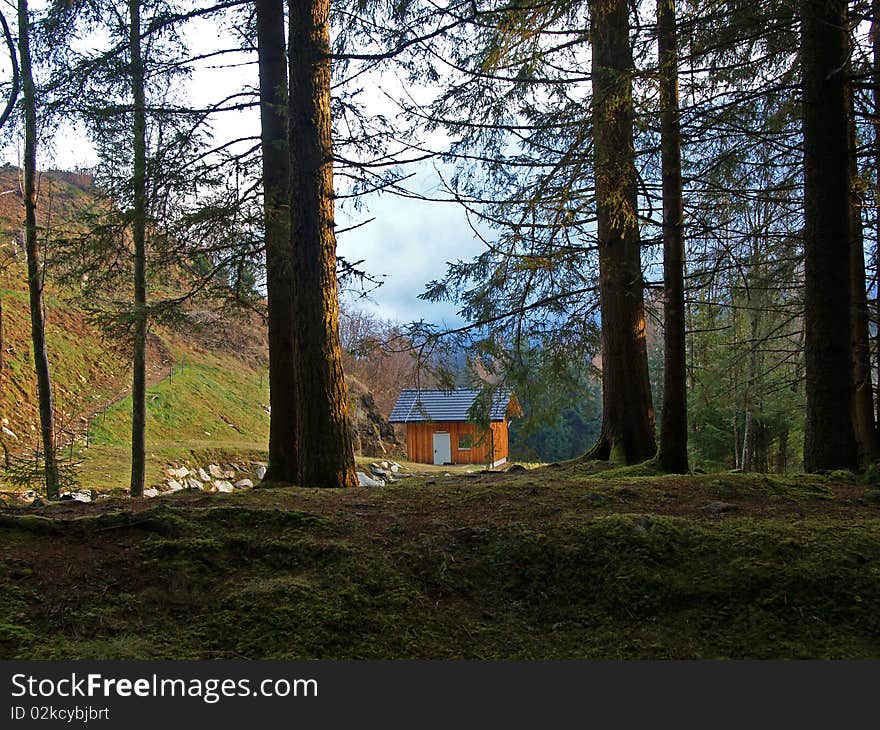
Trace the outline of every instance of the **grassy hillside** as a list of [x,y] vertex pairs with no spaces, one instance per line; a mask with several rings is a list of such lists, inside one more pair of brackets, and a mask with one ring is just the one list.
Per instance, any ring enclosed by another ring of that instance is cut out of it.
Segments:
[[224,495],[181,492],[161,499],[58,506],[0,513],[0,657],[83,658],[520,657],[534,658],[879,657],[880,645],[880,508],[863,485],[819,477],[769,479],[746,475],[647,477],[596,474],[576,464],[515,473],[416,477],[383,489],[326,490],[258,489]]
[[[100,407],[126,387],[128,376],[119,353],[86,318],[83,313],[50,286],[44,295],[47,314],[47,346],[54,385],[57,424],[60,432],[83,427],[78,421],[80,416]],[[8,419],[7,426],[16,436],[4,438],[9,449],[20,451],[35,447],[38,437],[38,405],[31,347],[26,272],[23,262],[7,261],[5,269],[0,272],[0,296],[3,308],[3,366],[0,372],[0,418]]]
[[[239,354],[235,345],[224,351],[198,333],[183,336],[161,331],[151,336],[148,350],[149,374],[147,433],[148,458],[147,485],[160,482],[166,465],[208,448],[234,452],[264,451],[268,436],[268,382],[262,362],[249,349]],[[67,445],[74,441],[73,458],[81,462],[80,485],[103,491],[126,487],[130,462],[130,373],[125,352],[92,325],[68,293],[50,285],[46,289],[47,343],[54,388],[57,435],[66,457],[71,453]],[[39,420],[37,395],[30,343],[30,327],[24,263],[7,260],[5,270],[0,271],[0,298],[3,308],[4,357],[0,377],[0,421],[9,432],[0,436],[12,454],[26,455],[38,447]],[[249,337],[259,345],[261,332],[248,332],[249,325],[239,323],[239,337]],[[5,487],[0,471],[0,492]]]
[[[165,465],[211,450],[232,454],[264,451],[268,438],[268,413],[264,407],[268,402],[268,380],[261,369],[245,363],[233,357],[213,354],[178,345],[171,348],[175,360],[173,374],[148,389],[147,433],[148,439],[147,485],[162,481]],[[124,486],[130,463],[130,422],[131,398],[126,397],[95,418],[91,431],[91,446],[81,453],[83,457],[82,485],[103,490]]]
[[[265,333],[257,323],[225,319],[221,322],[206,304],[206,310],[192,312],[206,325],[183,334],[160,330],[151,333],[148,343],[148,484],[160,482],[165,466],[209,447],[234,452],[265,449],[268,431],[268,388],[265,376]],[[44,296],[47,318],[47,346],[54,389],[57,437],[66,455],[82,461],[80,478],[81,486],[103,490],[126,487],[130,462],[130,380],[129,355],[119,343],[107,338],[87,317],[74,293],[57,285],[49,268]],[[25,455],[38,448],[38,406],[31,348],[25,259],[21,245],[23,212],[17,167],[0,166],[0,301],[2,305],[3,350],[0,371],[0,422],[7,430],[0,437],[12,454]],[[40,221],[56,226],[73,226],[76,212],[95,203],[91,177],[82,174],[53,171],[40,176]]]
[[[148,448],[147,483],[158,483],[166,464],[189,455],[191,451],[209,447],[231,451],[265,449],[268,433],[268,384],[262,366],[251,358],[244,359],[202,347],[197,336],[184,337],[161,332],[151,338],[147,428]],[[102,336],[64,292],[48,288],[46,302],[48,318],[47,341],[55,392],[56,418],[61,443],[77,438],[73,455],[82,461],[81,486],[103,490],[125,487],[130,463],[130,420],[129,373],[124,352]],[[0,275],[5,347],[0,396],[0,414],[16,437],[4,436],[7,447],[13,452],[26,453],[37,445],[39,423],[35,380],[30,349],[29,317],[24,272],[20,265],[12,264]],[[87,429],[89,448],[84,449]]]

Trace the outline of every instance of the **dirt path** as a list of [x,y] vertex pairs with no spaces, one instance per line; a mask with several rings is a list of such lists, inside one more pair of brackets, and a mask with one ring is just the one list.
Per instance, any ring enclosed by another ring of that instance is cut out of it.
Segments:
[[[71,443],[79,442],[87,445],[88,436],[93,420],[105,413],[109,409],[123,400],[130,394],[130,385],[99,404],[96,404],[86,411],[76,414],[66,427],[57,428],[56,441],[58,451],[70,447]],[[151,387],[157,385],[170,377],[175,361],[173,355],[161,339],[155,333],[149,333],[147,347],[147,386]]]

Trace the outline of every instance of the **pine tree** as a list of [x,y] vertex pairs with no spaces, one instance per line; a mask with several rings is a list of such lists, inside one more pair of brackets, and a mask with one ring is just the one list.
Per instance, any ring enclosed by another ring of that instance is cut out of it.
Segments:
[[687,434],[686,350],[684,284],[684,232],[681,161],[681,137],[678,90],[678,57],[675,0],[658,0],[657,13],[659,59],[663,213],[664,323],[664,380],[658,464],[667,472],[686,473],[688,469]]
[[285,51],[284,0],[257,0],[256,4],[261,109],[262,179],[263,183],[268,335],[269,346],[270,418],[269,455],[265,481],[294,482],[298,481],[295,328],[295,312],[293,302],[293,271],[290,208],[290,159],[288,143],[287,106],[287,63]]
[[621,0],[593,0],[590,6],[591,25],[593,101],[592,106],[594,159],[599,257],[599,291],[602,321],[603,428],[599,441],[587,456],[633,464],[648,459],[655,455],[654,420],[648,369],[633,135],[632,56],[629,35],[629,5]]
[[858,458],[852,418],[853,394],[851,339],[851,309],[852,303],[848,131],[848,105],[845,75],[848,55],[847,6],[845,0],[801,0],[801,45],[803,100],[804,179],[805,336],[806,415],[804,457],[806,471],[857,467]]
[[39,247],[37,217],[37,103],[30,46],[31,26],[27,0],[18,0],[18,39],[24,119],[24,183],[23,187],[25,211],[25,246],[27,262],[32,345],[39,403],[40,431],[42,444],[46,493],[48,498],[57,498],[59,489],[59,479],[56,453],[55,426],[51,379],[45,336],[45,316],[43,302],[43,288],[44,276]]
[[338,286],[336,276],[336,241],[334,229],[334,204],[330,93],[331,77],[329,0],[292,0],[289,4],[289,114],[291,195],[290,199],[296,336],[304,345],[297,350],[297,440],[300,485],[312,487],[345,487],[357,485],[348,415],[347,391],[343,373],[338,330]]

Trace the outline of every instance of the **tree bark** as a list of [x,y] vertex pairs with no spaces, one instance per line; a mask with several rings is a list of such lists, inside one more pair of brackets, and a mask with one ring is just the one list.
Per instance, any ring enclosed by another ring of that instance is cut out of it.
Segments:
[[655,454],[654,417],[648,370],[637,202],[636,174],[633,143],[632,54],[629,37],[628,4],[625,0],[592,0],[590,4],[592,57],[594,149],[599,259],[599,278],[602,333],[603,423],[600,439],[586,456],[632,464],[652,458]]
[[348,415],[347,391],[343,373],[338,328],[338,285],[336,275],[336,253],[330,96],[331,70],[330,63],[329,0],[292,0],[289,4],[289,80],[290,84],[289,107],[291,178],[291,238],[293,250],[294,301],[296,305],[297,340],[304,344],[297,352],[297,436],[300,485],[310,487],[344,487],[357,485]]
[[133,244],[133,329],[132,429],[130,493],[132,497],[143,497],[145,476],[146,446],[145,434],[146,422],[146,342],[148,322],[147,300],[146,262],[147,193],[146,188],[146,123],[144,66],[141,48],[141,35],[140,0],[129,0],[130,28],[129,48],[130,52],[130,87],[133,104],[133,123],[132,130],[133,152],[133,207],[131,217],[131,229]]
[[290,168],[287,113],[287,62],[285,45],[284,0],[256,0],[261,113],[262,166],[267,285],[269,357],[270,423],[268,467],[263,481],[270,482],[295,482],[298,478],[296,420],[295,328],[294,323],[292,252],[290,230]]
[[804,462],[807,471],[857,467],[858,455],[852,419],[853,391],[851,346],[851,261],[848,138],[848,108],[845,73],[848,56],[846,0],[801,0],[801,52],[803,99],[805,304],[805,354],[806,404]]
[[732,427],[734,443],[733,448],[734,457],[733,462],[733,468],[737,469],[741,468],[741,457],[738,422],[738,413],[734,412],[732,419]]
[[46,348],[43,297],[43,273],[38,243],[37,228],[36,152],[37,144],[36,115],[36,98],[30,50],[30,25],[27,0],[18,0],[19,53],[25,132],[24,167],[25,243],[27,263],[32,346],[38,393],[41,439],[43,448],[45,485],[47,498],[57,498],[59,489],[54,426],[54,412],[50,370]]
[[744,472],[752,471],[752,462],[751,458],[752,452],[752,415],[750,410],[745,411],[745,419],[743,435],[742,449],[742,453],[740,461],[740,467]]
[[[871,32],[873,59],[873,82],[872,86],[873,108],[874,152],[874,165],[877,171],[875,195],[875,206],[880,210],[880,156],[880,0],[873,0]],[[874,289],[875,295],[875,321],[877,325],[875,338],[876,412],[876,423],[880,429],[880,214],[876,221],[876,237],[874,264],[875,285]]]
[[662,470],[672,473],[685,473],[689,471],[687,446],[686,337],[685,331],[684,270],[685,253],[681,161],[681,138],[678,90],[678,60],[675,0],[658,0],[657,11],[660,90],[661,159],[662,171],[663,219],[664,310],[664,394],[662,410],[658,462]]
[[787,471],[788,455],[788,430],[783,430],[779,437],[777,463],[777,473],[783,474]]
[[848,139],[849,143],[850,207],[852,314],[852,342],[851,346],[853,378],[853,424],[858,448],[860,464],[866,465],[875,459],[878,453],[878,437],[874,417],[873,393],[871,375],[869,322],[865,267],[863,226],[861,213],[862,203],[857,154],[857,134],[855,116],[854,95],[851,86],[848,93],[849,108]]

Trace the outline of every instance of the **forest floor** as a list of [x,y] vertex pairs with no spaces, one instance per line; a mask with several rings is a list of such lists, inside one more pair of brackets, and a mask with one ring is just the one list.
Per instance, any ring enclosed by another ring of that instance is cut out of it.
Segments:
[[508,473],[437,473],[411,477],[384,488],[326,490],[277,487],[213,494],[183,492],[150,500],[109,499],[90,504],[70,503],[0,510],[0,658],[847,658],[880,656],[880,505],[877,492],[846,474],[782,477],[735,473],[654,477],[644,468],[604,470],[601,465],[568,463]]

